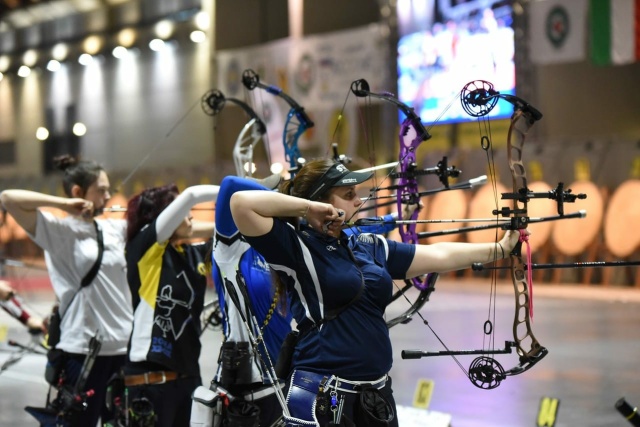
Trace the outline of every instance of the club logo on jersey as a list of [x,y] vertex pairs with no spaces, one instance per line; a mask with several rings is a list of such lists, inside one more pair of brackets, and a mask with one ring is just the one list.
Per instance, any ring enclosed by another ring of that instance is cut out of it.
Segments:
[[177,275],[178,279],[182,278],[186,287],[186,294],[188,294],[188,300],[183,299],[173,296],[173,287],[169,285],[162,286],[159,294],[156,298],[156,315],[153,322],[162,330],[163,336],[165,339],[170,333],[174,341],[177,341],[183,333],[187,325],[193,320],[190,311],[195,298],[195,293],[191,284],[184,271]]

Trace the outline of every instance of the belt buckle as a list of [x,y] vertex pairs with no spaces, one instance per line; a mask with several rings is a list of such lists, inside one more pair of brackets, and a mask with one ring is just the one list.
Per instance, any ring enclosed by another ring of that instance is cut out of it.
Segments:
[[385,386],[388,379],[388,376],[386,375],[384,376],[374,384],[374,387],[378,388],[376,389],[381,389]]
[[162,380],[161,381],[156,383],[157,384],[162,384],[166,383],[167,380],[165,371],[161,371],[162,376]]

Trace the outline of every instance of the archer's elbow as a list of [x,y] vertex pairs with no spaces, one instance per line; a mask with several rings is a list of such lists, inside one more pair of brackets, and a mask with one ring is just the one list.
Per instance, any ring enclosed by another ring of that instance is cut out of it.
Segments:
[[243,218],[247,216],[248,212],[252,210],[249,198],[242,192],[236,192],[231,196],[230,201],[230,205],[231,213],[235,223],[239,225],[239,222],[242,222]]
[[0,205],[4,211],[11,213],[16,210],[18,206],[15,202],[14,198],[12,196],[12,190],[5,190],[0,193]]

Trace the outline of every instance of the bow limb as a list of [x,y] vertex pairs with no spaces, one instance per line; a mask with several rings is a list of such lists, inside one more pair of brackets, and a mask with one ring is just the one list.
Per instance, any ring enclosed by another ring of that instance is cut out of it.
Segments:
[[[252,176],[253,170],[253,160],[254,148],[264,139],[266,132],[266,126],[251,107],[241,100],[234,98],[225,98],[224,94],[218,90],[210,90],[202,96],[202,107],[205,114],[215,117],[222,111],[227,101],[231,102],[239,106],[249,117],[249,121],[244,125],[239,134],[234,145],[233,154],[234,163],[236,170],[236,175],[241,177]],[[268,144],[264,143],[267,160],[270,164],[270,156],[268,148]]]
[[253,156],[255,146],[263,139],[264,133],[264,129],[261,133],[259,124],[256,119],[251,119],[243,128],[239,134],[233,149],[233,157],[236,170],[236,175],[240,177],[251,177],[253,173]]
[[298,146],[299,139],[306,130],[314,126],[313,122],[306,113],[303,108],[292,98],[276,86],[270,85],[266,85],[260,82],[259,75],[251,69],[248,69],[243,72],[242,79],[243,85],[249,90],[260,88],[275,96],[279,97],[285,101],[290,107],[283,132],[283,143],[285,154],[285,159],[289,164],[289,172],[292,179],[299,169],[301,156]]
[[[406,219],[415,221],[418,217],[418,209],[414,210],[410,218],[403,218],[403,204],[419,204],[420,200],[417,182],[417,176],[429,173],[418,169],[415,152],[419,145],[431,137],[421,120],[415,113],[413,109],[404,104],[392,95],[387,93],[371,93],[367,80],[361,79],[352,83],[351,92],[358,97],[374,97],[391,103],[404,113],[405,117],[400,127],[399,138],[400,149],[397,163],[387,176],[387,178],[396,179],[398,183],[387,188],[396,190],[396,202],[399,224],[398,228],[402,242],[413,244],[418,244],[418,239],[415,222],[401,223]],[[411,305],[405,312],[387,321],[387,326],[390,328],[398,324],[410,321],[412,316],[419,311],[429,298],[434,289],[438,275],[433,273],[421,277],[405,280],[405,285],[393,294],[390,303],[403,296]],[[437,173],[441,171],[447,176],[456,176],[460,172],[454,168],[448,168],[445,160],[441,166],[445,168],[430,173]],[[416,299],[411,303],[404,293],[414,287],[420,291]]]

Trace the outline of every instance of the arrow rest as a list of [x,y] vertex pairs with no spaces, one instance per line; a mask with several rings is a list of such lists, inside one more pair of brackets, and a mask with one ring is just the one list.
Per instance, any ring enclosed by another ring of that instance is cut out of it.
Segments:
[[[499,210],[495,209],[491,213],[496,216],[501,216],[507,218],[511,216],[512,215],[526,215],[528,210],[524,209],[515,209],[507,207],[503,207]],[[520,217],[518,218],[511,218],[513,219],[517,219],[519,220],[526,219],[526,217]]]
[[448,165],[447,156],[444,156],[442,160],[438,162],[436,166],[437,170],[436,174],[441,182],[445,188],[449,188],[449,177],[458,178],[462,171],[458,169],[454,166],[449,167]]

